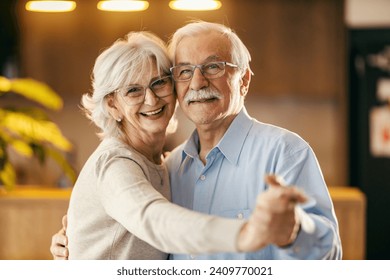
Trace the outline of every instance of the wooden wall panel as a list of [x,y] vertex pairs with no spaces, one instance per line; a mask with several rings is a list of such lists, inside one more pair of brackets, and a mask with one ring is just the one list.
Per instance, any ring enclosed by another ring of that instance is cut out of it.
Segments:
[[344,93],[345,63],[345,30],[343,20],[343,1],[335,0],[324,1],[320,0],[301,0],[297,1],[279,0],[269,0],[265,1],[251,1],[246,5],[247,1],[243,1],[243,5],[237,5],[235,15],[231,23],[236,28],[237,32],[248,46],[253,57],[253,70],[255,74],[250,91],[266,96],[311,98],[312,99],[335,98]]
[[0,259],[20,260],[39,259],[52,259],[49,249],[52,235],[60,229],[62,216],[66,213],[69,201],[70,190],[65,190],[37,187],[24,187],[11,192],[6,195],[0,195]]

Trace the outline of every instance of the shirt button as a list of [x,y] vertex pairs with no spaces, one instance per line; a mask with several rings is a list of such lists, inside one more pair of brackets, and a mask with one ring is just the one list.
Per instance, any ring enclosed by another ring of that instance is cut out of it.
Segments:
[[201,175],[200,178],[200,180],[204,181],[206,178],[206,176],[205,175]]
[[238,213],[237,218],[239,219],[243,219],[243,213]]
[[300,253],[301,248],[298,246],[293,249],[294,253],[298,254],[299,253]]

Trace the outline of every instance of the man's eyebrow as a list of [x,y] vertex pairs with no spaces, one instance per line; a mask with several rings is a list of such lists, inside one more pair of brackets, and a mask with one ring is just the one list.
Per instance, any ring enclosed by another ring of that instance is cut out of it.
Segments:
[[221,58],[217,55],[212,55],[208,57],[207,57],[205,61],[205,62],[208,61],[215,61],[220,59]]
[[[212,55],[203,60],[203,62],[201,64],[207,63],[212,61],[216,61],[220,60],[220,56],[216,55]],[[191,65],[192,65],[191,63],[187,62],[181,62],[174,65],[174,66]]]
[[177,63],[174,65],[172,66],[179,66],[188,65],[192,65],[190,63],[186,62],[180,62],[182,63]]

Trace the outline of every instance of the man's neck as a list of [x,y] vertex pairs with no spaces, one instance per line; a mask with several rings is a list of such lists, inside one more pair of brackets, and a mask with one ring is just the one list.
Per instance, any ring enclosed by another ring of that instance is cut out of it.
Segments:
[[234,119],[238,115],[231,115],[223,119],[215,121],[210,124],[200,124],[196,126],[197,131],[199,136],[199,157],[204,164],[206,164],[206,157],[209,152],[218,144],[228,129]]

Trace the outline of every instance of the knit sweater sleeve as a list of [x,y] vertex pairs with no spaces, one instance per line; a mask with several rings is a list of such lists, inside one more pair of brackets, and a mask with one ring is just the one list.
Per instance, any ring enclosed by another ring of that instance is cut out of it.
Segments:
[[97,190],[107,214],[120,223],[133,234],[159,250],[171,253],[190,253],[237,252],[237,238],[244,221],[235,219],[229,219],[207,215],[192,211],[171,203],[156,190],[147,179],[140,165],[134,160],[122,157],[114,157],[101,161],[98,170],[98,183]]

